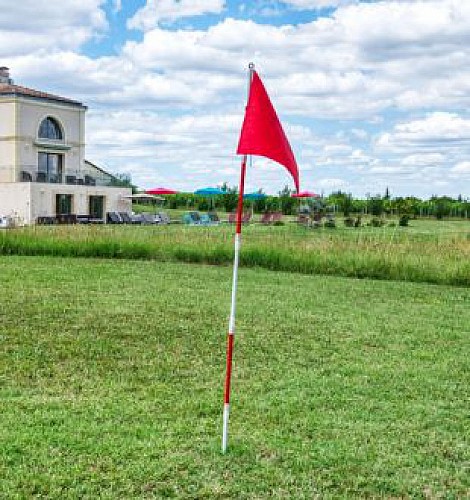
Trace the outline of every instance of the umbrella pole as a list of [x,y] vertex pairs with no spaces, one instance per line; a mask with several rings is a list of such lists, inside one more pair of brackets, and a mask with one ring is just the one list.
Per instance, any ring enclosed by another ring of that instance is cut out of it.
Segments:
[[241,243],[241,237],[243,210],[243,201],[244,187],[246,168],[246,154],[243,159],[241,167],[240,186],[237,209],[236,222],[236,230],[234,248],[235,248],[234,257],[232,286],[231,303],[231,308],[227,341],[226,368],[226,373],[224,393],[223,423],[222,446],[222,452],[226,453],[228,442],[228,430],[230,407],[230,397],[233,349],[235,329],[236,303],[236,299],[238,279],[239,258]]

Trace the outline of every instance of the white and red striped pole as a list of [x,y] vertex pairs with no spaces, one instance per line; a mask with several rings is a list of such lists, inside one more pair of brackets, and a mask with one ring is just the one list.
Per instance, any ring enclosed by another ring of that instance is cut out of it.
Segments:
[[[236,303],[238,276],[239,258],[241,243],[242,220],[243,214],[243,202],[247,155],[244,155],[241,165],[239,192],[236,217],[236,230],[234,244],[234,257],[230,315],[227,342],[226,367],[226,374],[224,392],[223,424],[222,445],[222,453],[226,452],[228,444],[228,429],[230,409],[230,392],[231,386],[232,364],[233,349],[235,329]],[[254,64],[250,62],[249,67],[248,96],[254,69]]]

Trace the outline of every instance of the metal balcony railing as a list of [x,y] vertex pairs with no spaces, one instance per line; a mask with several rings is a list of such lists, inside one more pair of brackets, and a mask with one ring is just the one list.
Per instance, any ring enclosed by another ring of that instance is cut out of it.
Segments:
[[61,173],[54,173],[39,171],[37,166],[27,166],[23,165],[15,174],[15,168],[12,166],[0,166],[0,182],[29,182],[38,183],[61,184],[71,185],[100,186],[107,187],[116,185],[114,178],[98,171],[94,172],[89,169],[77,170],[66,169]]

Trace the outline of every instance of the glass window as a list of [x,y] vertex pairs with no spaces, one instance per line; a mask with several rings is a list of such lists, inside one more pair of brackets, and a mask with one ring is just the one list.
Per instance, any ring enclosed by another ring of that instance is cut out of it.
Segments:
[[40,125],[38,134],[39,138],[49,139],[56,140],[62,140],[63,136],[61,128],[56,120],[50,117],[47,117],[42,121]]
[[67,215],[72,213],[73,202],[73,198],[72,195],[66,194],[57,194],[56,197],[56,214],[59,215]]
[[48,182],[61,183],[63,174],[63,155],[55,153],[38,152],[38,176],[37,180],[40,182]]
[[89,213],[90,217],[97,219],[103,219],[104,211],[104,197],[102,196],[90,196],[89,199]]

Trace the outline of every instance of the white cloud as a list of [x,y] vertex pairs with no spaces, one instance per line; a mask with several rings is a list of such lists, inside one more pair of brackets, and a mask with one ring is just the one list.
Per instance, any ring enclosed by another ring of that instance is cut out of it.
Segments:
[[[323,18],[296,26],[273,26],[247,21],[227,19],[205,30],[166,30],[160,26],[148,30],[141,41],[126,42],[122,52],[114,58],[99,58],[84,65],[100,67],[100,78],[95,80],[96,72],[87,75],[77,64],[74,85],[81,81],[86,89],[95,83],[99,92],[103,81],[118,81],[116,68],[121,64],[123,77],[120,84],[124,88],[131,77],[135,93],[130,88],[115,92],[121,102],[134,102],[140,85],[147,92],[150,80],[150,92],[158,106],[163,101],[157,98],[160,86],[177,82],[190,91],[181,100],[199,105],[218,102],[239,101],[243,93],[244,72],[249,61],[255,61],[259,71],[282,113],[319,118],[362,119],[380,119],[380,112],[398,107],[402,110],[428,108],[457,109],[470,106],[470,80],[466,63],[470,56],[470,5],[455,0],[420,2],[383,2],[340,7],[331,18]],[[57,53],[68,48],[60,44],[64,38],[74,49],[105,26],[106,20],[100,15],[99,0],[85,0],[79,4],[75,0],[61,11],[61,19],[55,14],[31,40],[25,30],[15,45],[23,51],[28,46],[28,59],[34,58],[45,67],[58,74],[62,69],[54,66]],[[223,8],[223,2],[213,0],[206,2],[169,2],[159,15],[164,13],[217,11]],[[77,13],[82,3],[88,13],[85,19],[99,20],[85,23]],[[53,35],[53,19],[68,37]],[[144,9],[156,9],[156,5],[148,3]],[[0,31],[0,38],[9,34]],[[5,48],[11,58],[12,50]],[[162,98],[169,93],[163,89]],[[70,60],[64,70],[71,66]]]
[[408,173],[413,173],[414,171],[412,168],[404,166],[390,165],[380,165],[371,167],[368,172],[370,174],[379,174],[398,175],[402,175]]
[[359,3],[357,2],[360,0],[282,0],[287,5],[292,6],[300,10],[314,10],[323,8],[328,7],[336,7]]
[[[93,38],[107,33],[107,22],[103,9],[104,0],[39,1],[28,0],[4,6],[0,20],[0,62],[10,67],[16,82],[80,100],[89,106],[87,154],[115,170],[131,171],[139,184],[170,183],[182,189],[198,180],[198,184],[209,185],[226,175],[229,182],[237,183],[238,159],[234,153],[246,98],[246,69],[248,61],[254,61],[290,138],[299,163],[316,187],[316,178],[342,180],[349,186],[367,189],[366,182],[385,183],[402,175],[409,181],[413,176],[428,175],[426,184],[416,178],[416,185],[437,192],[437,182],[460,172],[452,170],[470,161],[470,68],[470,2],[451,0],[357,2],[336,0],[290,0],[290,7],[314,10],[327,4],[338,9],[329,17],[321,17],[305,24],[277,26],[227,18],[205,29],[165,30],[165,22],[206,13],[223,14],[225,1],[149,1],[128,23],[144,32],[141,39],[127,42],[111,56],[87,56],[85,52]],[[274,163],[257,161],[250,178],[254,188],[265,186],[273,192],[291,181]],[[109,0],[109,4],[119,10],[120,0]],[[400,123],[392,125],[389,116],[399,117]]]
[[470,146],[470,119],[463,118],[456,113],[442,112],[434,112],[428,114],[425,118],[396,125],[393,131],[384,133],[379,136],[377,143],[377,148],[392,151],[417,150],[452,150]]
[[41,51],[74,50],[78,48],[93,37],[105,31],[108,26],[105,13],[101,7],[104,2],[103,0],[67,0],[66,4],[61,0],[23,0],[15,2],[0,0],[0,57],[7,59],[17,55],[28,55],[34,52]]
[[456,113],[442,112],[427,113],[423,118],[412,120],[395,125],[392,130],[379,135],[374,152],[380,157],[389,159],[380,161],[366,172],[367,176],[385,175],[384,182],[388,177],[388,182],[403,193],[419,195],[439,193],[452,194],[465,193],[465,186],[458,182],[463,176],[467,176],[467,167],[470,163],[470,120]]
[[451,170],[452,173],[461,174],[465,174],[470,175],[470,161],[464,161],[466,162],[461,162],[454,166]]
[[428,166],[432,165],[441,164],[445,162],[446,158],[444,154],[440,153],[425,153],[423,154],[415,154],[404,157],[401,162],[403,165],[412,166]]
[[[100,112],[89,110],[87,125],[87,157],[112,171],[124,171],[130,173],[139,180],[140,185],[151,186],[166,178],[166,184],[181,190],[193,190],[197,187],[218,184],[226,181],[231,185],[237,185],[239,175],[240,159],[235,153],[241,124],[239,115],[198,115],[186,114],[176,117],[145,111],[109,111]],[[286,184],[292,185],[292,181],[287,171],[276,163],[260,157],[253,157],[252,164],[247,175],[247,190],[254,190],[262,187],[269,192],[275,193]],[[292,136],[308,139],[308,134],[304,127],[289,127],[286,123],[286,129],[292,130]],[[137,164],[142,168],[139,172]]]
[[316,187],[330,191],[341,189],[343,189],[347,186],[347,182],[343,179],[339,178],[321,178],[315,183]]
[[353,128],[352,130],[351,128],[351,132],[356,138],[365,140],[368,136],[368,132],[362,129]]
[[135,15],[128,21],[128,27],[131,28],[147,31],[155,27],[160,23],[166,21],[174,21],[183,17],[198,16],[205,14],[213,13],[220,14],[224,8],[225,4],[224,0],[147,0],[146,5],[137,11]]

